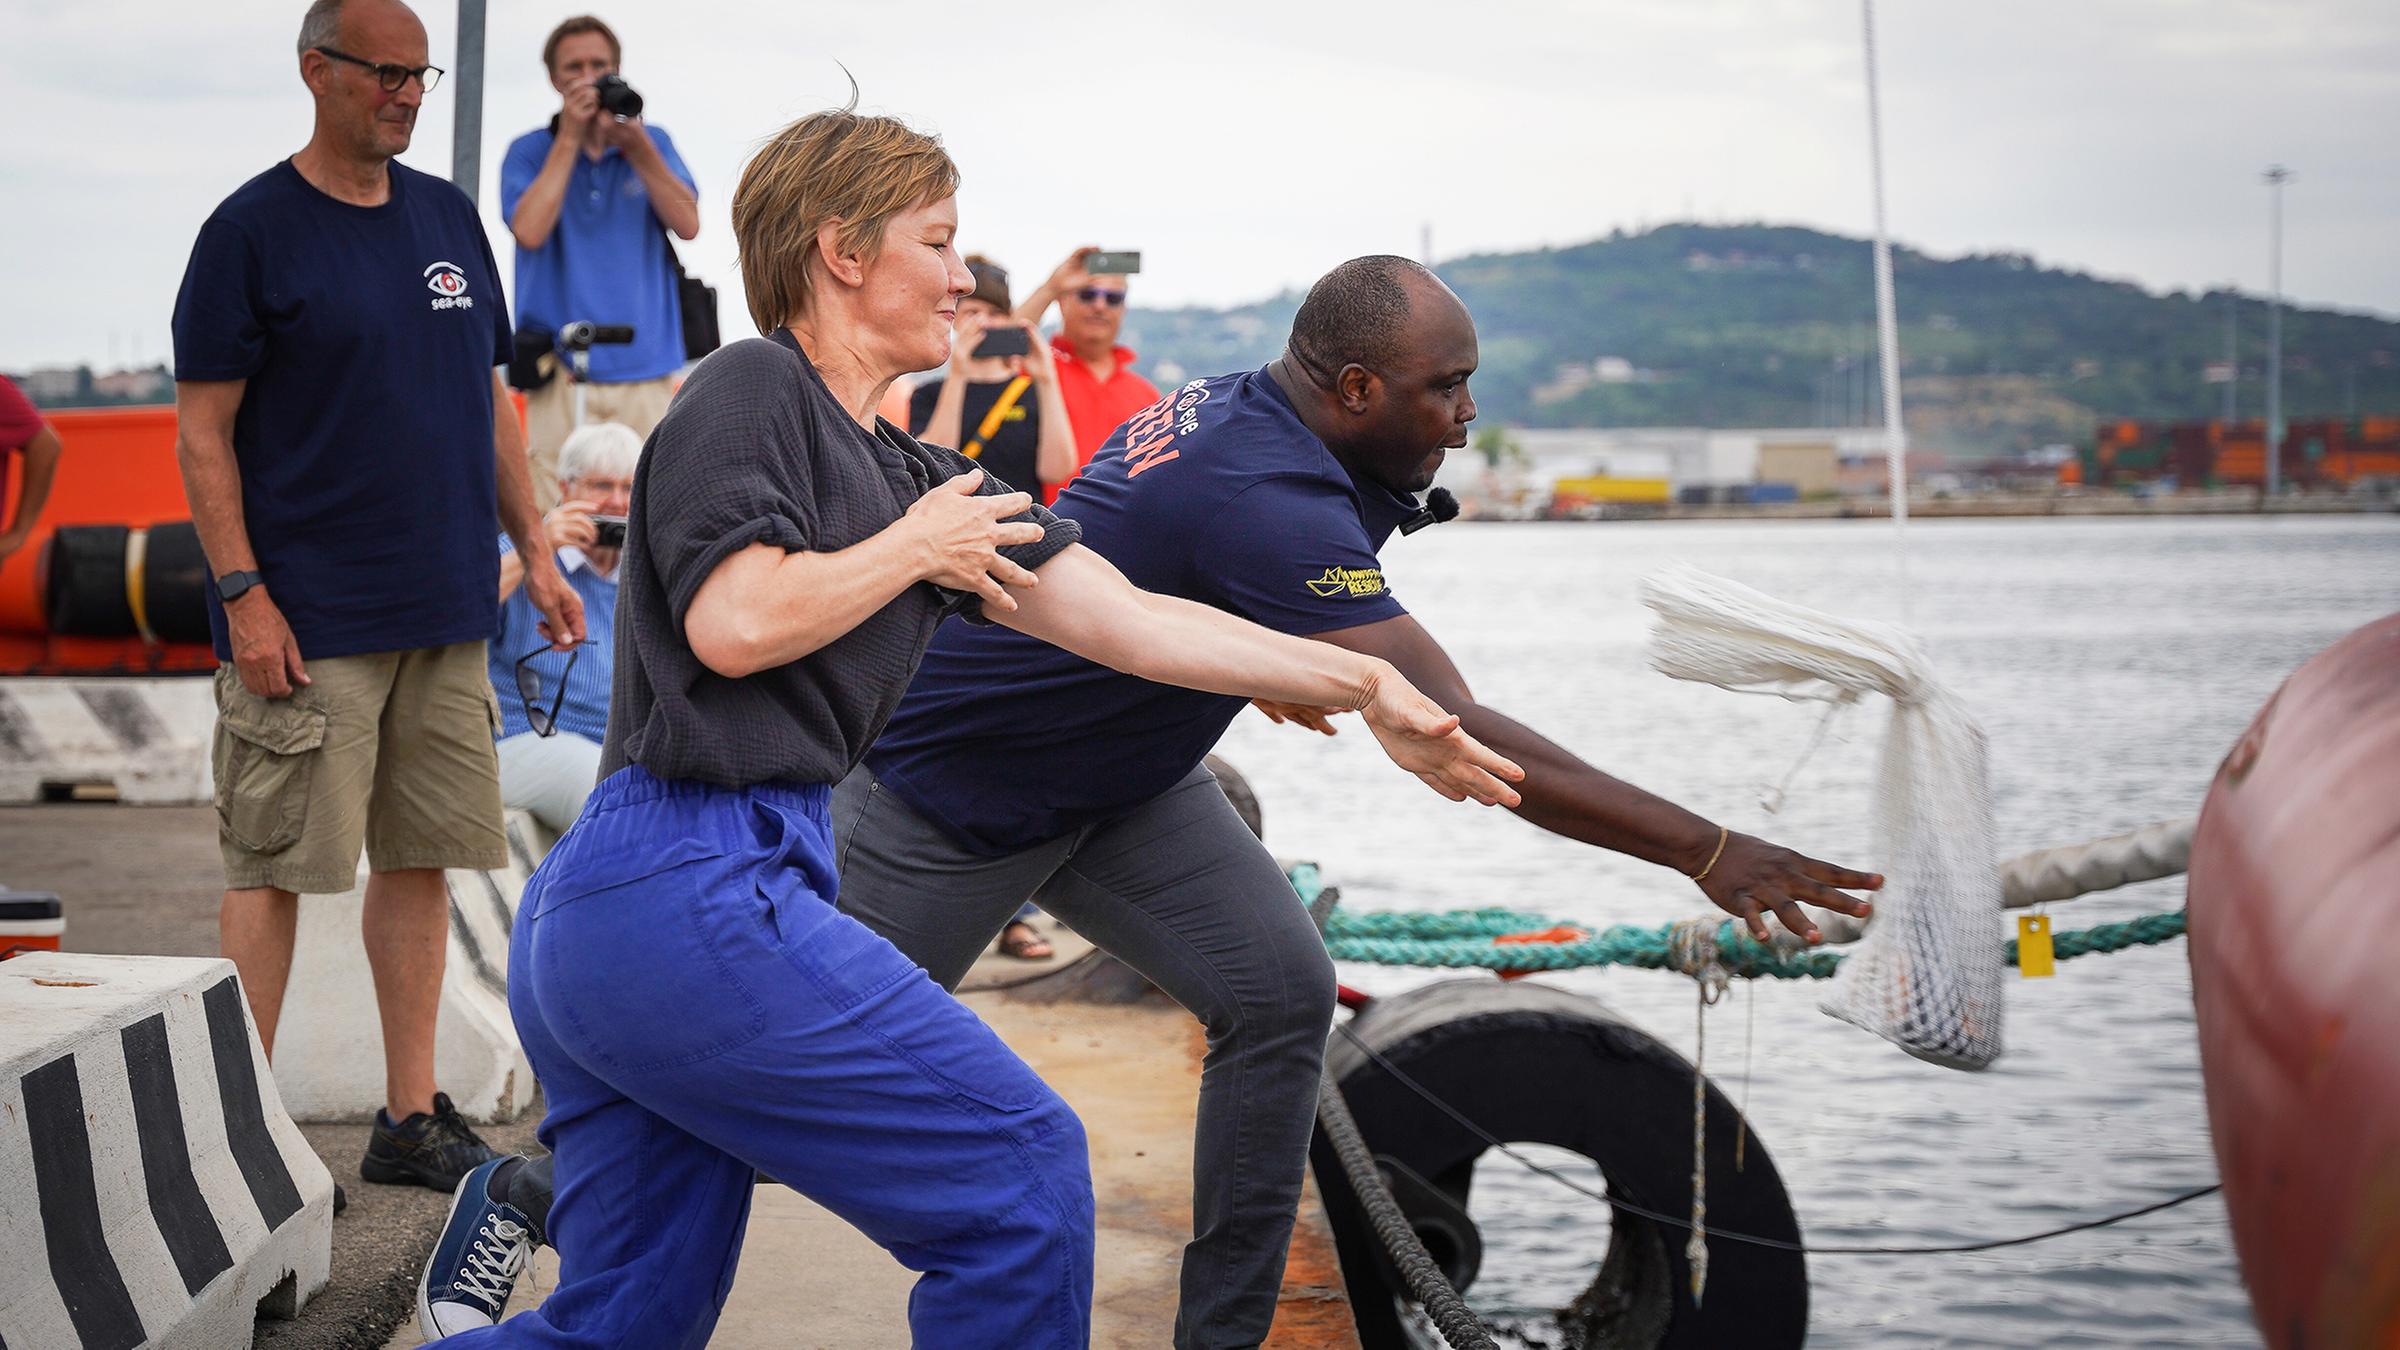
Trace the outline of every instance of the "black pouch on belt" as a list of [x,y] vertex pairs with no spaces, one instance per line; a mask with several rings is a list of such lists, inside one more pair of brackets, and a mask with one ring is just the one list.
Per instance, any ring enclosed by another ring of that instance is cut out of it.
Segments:
[[520,328],[515,331],[512,355],[507,368],[507,382],[513,388],[523,391],[532,391],[545,386],[558,375],[555,363],[547,371],[542,368],[540,358],[554,351],[553,334],[543,329]]

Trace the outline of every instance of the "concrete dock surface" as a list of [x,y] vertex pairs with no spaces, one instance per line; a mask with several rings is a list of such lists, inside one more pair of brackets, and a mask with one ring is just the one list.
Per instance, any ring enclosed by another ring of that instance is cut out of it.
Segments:
[[[1196,1020],[1158,995],[1131,1005],[1036,1002],[1021,996],[1023,983],[1072,964],[1089,946],[1046,916],[1039,926],[1060,950],[1050,961],[1027,963],[986,952],[961,994],[1081,1114],[1089,1133],[1099,1216],[1093,1345],[1111,1350],[1154,1350],[1170,1343],[1180,1250],[1189,1235],[1192,1129],[1203,1040]],[[75,803],[0,809],[0,885],[58,892],[65,900],[68,950],[165,955],[215,955],[221,879],[213,809]],[[914,1276],[846,1224],[786,1188],[762,1186],[756,1198],[737,1278],[712,1346],[861,1350],[908,1345],[904,1303]],[[413,1297],[418,1270],[448,1209],[449,1196],[418,1188],[369,1185],[357,1177],[368,1128],[364,1120],[305,1124],[304,1133],[348,1196],[348,1209],[335,1223],[332,1279],[295,1322],[259,1321],[257,1344],[291,1350],[417,1346]],[[1303,1204],[1276,1329],[1266,1344],[1279,1350],[1356,1350],[1355,1337],[1329,1230],[1312,1193]],[[511,1311],[535,1305],[556,1282],[556,1254],[543,1251],[521,1281]],[[530,1149],[539,1108],[512,1123],[477,1128],[496,1148]]]

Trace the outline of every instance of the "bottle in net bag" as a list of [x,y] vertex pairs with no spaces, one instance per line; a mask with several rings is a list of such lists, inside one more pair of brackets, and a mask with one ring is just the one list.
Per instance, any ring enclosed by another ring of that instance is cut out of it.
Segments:
[[1893,702],[1876,785],[1872,848],[1886,881],[1864,940],[1843,961],[1820,1005],[1823,1011],[1882,1036],[1914,1056],[1949,1067],[1981,1070],[2003,1050],[2002,953],[1996,934],[2001,904],[1984,733],[1962,702],[1937,682],[1915,639],[1890,625],[1840,619],[1686,567],[1645,577],[1642,598],[1660,619],[1651,639],[1651,662],[1662,673],[1738,691],[1773,693],[1796,700],[1847,702],[1877,692]]

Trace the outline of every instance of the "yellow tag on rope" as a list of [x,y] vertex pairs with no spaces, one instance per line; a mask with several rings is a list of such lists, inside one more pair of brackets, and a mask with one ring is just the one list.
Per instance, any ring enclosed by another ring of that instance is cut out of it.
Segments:
[[2049,918],[2045,915],[2029,915],[2018,918],[2018,967],[2023,978],[2043,978],[2055,975],[2055,961]]

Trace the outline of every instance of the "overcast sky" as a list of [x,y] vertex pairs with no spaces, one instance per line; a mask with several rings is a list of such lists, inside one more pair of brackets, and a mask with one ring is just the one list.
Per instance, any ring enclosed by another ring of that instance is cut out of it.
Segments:
[[[1374,5],[1238,0],[1201,4],[769,4],[740,0],[613,0],[599,11],[625,39],[626,71],[700,180],[703,230],[686,263],[721,287],[728,337],[748,332],[726,216],[730,191],[750,147],[783,121],[847,98],[846,65],[863,87],[863,105],[941,134],[964,170],[961,244],[993,254],[1029,284],[1079,241],[1146,252],[1135,302],[1232,304],[1303,284],[1346,256],[1417,251],[1426,225],[1438,256],[1565,243],[1668,219],[1771,220],[1865,234],[1871,221],[1858,5],[1850,0],[1392,0]],[[1878,11],[1892,231],[1900,241],[1941,254],[2003,248],[2159,288],[2268,283],[2266,164],[2288,163],[2286,290],[2303,301],[2400,315],[2400,4],[2380,0],[2031,0],[2002,5],[1888,0]],[[0,257],[7,258],[0,367],[165,357],[172,300],[197,226],[223,195],[306,141],[311,109],[294,64],[299,0],[0,0]],[[484,211],[505,267],[511,248],[495,212],[497,166],[508,142],[555,111],[538,45],[567,7],[492,0],[482,161]],[[406,163],[450,172],[456,83],[429,97]],[[455,65],[455,6],[422,5],[436,64]]]

